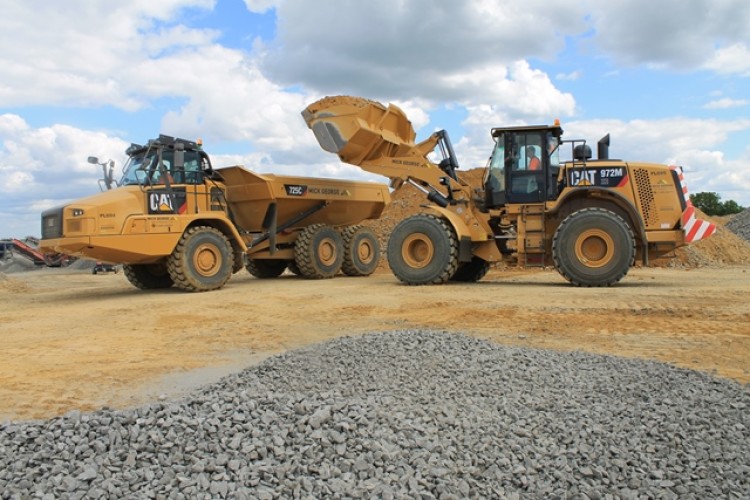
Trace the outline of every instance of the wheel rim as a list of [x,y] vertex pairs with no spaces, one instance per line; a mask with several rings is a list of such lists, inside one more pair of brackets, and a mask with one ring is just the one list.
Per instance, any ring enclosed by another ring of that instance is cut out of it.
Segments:
[[197,248],[193,255],[193,266],[198,273],[203,276],[212,276],[217,273],[221,266],[221,255],[219,251],[214,245],[204,244]]
[[432,240],[426,235],[422,233],[413,233],[406,238],[402,246],[402,257],[405,263],[410,267],[420,269],[426,266],[432,261],[435,250]]
[[575,250],[576,258],[582,263],[589,267],[596,268],[602,267],[610,263],[614,257],[614,242],[611,236],[605,231],[598,229],[589,229],[577,237],[575,244]]
[[336,260],[337,256],[336,247],[336,243],[333,239],[329,238],[325,238],[319,243],[318,248],[318,256],[321,263],[326,266],[330,266],[334,264]]
[[373,260],[374,256],[374,248],[371,242],[367,240],[362,240],[357,249],[357,254],[358,258],[362,263],[367,264]]

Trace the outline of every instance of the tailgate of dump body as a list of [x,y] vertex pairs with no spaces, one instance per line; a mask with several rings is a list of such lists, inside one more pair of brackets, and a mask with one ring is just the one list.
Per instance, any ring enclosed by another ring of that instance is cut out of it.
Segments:
[[377,219],[390,201],[389,189],[385,184],[317,178],[282,176],[256,173],[239,166],[218,169],[226,185],[226,197],[237,225],[248,232],[262,232],[263,223],[270,206],[276,204],[276,215],[279,225],[294,219],[307,212],[311,214],[291,227],[301,227],[316,223],[323,223],[334,226],[352,225],[367,219]]

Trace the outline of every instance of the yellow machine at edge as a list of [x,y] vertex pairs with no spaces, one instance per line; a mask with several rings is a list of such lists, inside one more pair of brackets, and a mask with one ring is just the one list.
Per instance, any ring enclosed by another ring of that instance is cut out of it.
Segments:
[[358,225],[362,220],[378,218],[390,199],[388,187],[377,183],[259,174],[238,166],[215,169],[199,143],[162,135],[144,145],[132,145],[127,151],[129,159],[116,188],[45,211],[42,215],[42,238],[39,248],[45,252],[57,252],[123,265],[124,274],[133,285],[142,289],[177,287],[187,291],[204,291],[222,288],[232,274],[244,268],[257,278],[275,278],[288,269],[293,273],[311,279],[330,278],[341,271],[351,276],[368,276],[377,267],[380,256],[379,242],[371,229]]

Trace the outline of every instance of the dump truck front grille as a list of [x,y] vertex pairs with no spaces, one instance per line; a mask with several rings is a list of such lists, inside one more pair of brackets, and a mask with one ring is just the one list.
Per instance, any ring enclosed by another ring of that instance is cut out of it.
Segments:
[[63,207],[52,208],[42,213],[42,225],[41,229],[42,239],[50,239],[61,238],[63,235],[62,225],[63,215]]

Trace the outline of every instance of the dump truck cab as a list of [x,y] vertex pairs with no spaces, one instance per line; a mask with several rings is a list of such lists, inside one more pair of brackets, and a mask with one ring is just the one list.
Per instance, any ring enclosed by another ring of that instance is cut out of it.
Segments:
[[201,143],[160,135],[158,139],[149,141],[146,145],[133,144],[125,151],[129,158],[123,169],[123,176],[117,185],[121,186],[131,185],[178,184],[202,184],[206,176],[210,176],[213,171],[208,154],[202,150]]

